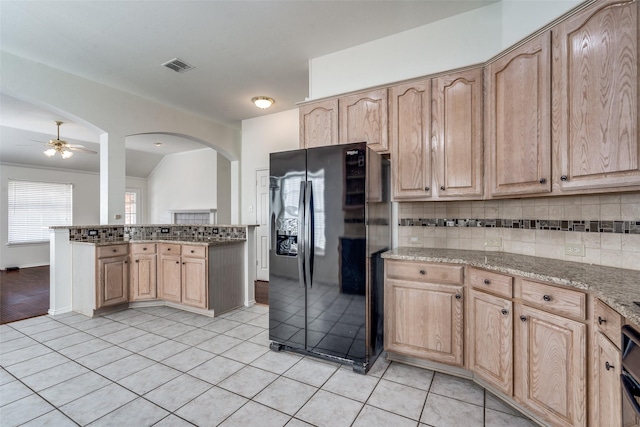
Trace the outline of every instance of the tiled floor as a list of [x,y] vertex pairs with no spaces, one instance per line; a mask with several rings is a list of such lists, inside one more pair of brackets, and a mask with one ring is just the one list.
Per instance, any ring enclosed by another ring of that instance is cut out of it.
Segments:
[[264,305],[236,310],[214,319],[166,307],[131,309],[105,317],[92,319],[76,314],[37,317],[0,326],[0,424],[4,427],[17,425],[36,426],[190,426],[356,426],[533,426],[530,421],[520,416],[483,389],[466,380],[379,359],[366,376],[353,373],[350,368],[291,353],[270,352],[268,345],[268,309]]

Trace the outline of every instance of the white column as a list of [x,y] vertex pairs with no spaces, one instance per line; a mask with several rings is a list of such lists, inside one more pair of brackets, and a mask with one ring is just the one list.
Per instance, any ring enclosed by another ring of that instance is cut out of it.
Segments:
[[111,133],[104,133],[100,135],[100,221],[101,225],[114,224],[124,224],[125,182],[125,164],[126,160],[125,141],[125,137]]
[[230,179],[231,183],[231,224],[241,224],[240,215],[240,172],[241,174],[240,168],[239,161],[235,160],[236,161],[230,161],[231,169],[231,175]]
[[56,315],[72,311],[72,249],[69,240],[69,229],[52,229],[50,232],[50,307],[48,311],[49,315]]

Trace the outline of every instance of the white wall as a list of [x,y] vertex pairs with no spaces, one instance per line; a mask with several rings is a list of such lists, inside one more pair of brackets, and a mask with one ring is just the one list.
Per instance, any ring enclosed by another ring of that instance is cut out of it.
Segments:
[[297,109],[287,111],[242,121],[241,188],[241,224],[257,224],[255,208],[256,200],[256,169],[269,168],[269,153],[290,150],[299,148],[299,114]]
[[575,0],[504,0],[493,4],[394,35],[310,60],[309,99],[316,99],[417,77],[484,62],[553,20],[582,1]]
[[171,222],[169,210],[202,209],[208,209],[217,208],[217,151],[208,148],[197,150],[165,156],[147,179],[148,195],[148,217],[150,223],[167,224]]
[[[100,213],[99,208],[100,190],[99,175],[94,173],[74,172],[55,169],[38,168],[1,164],[0,169],[0,184],[1,188],[0,211],[0,269],[13,266],[26,267],[49,265],[49,243],[8,246],[8,215],[6,207],[8,202],[8,180],[11,179],[73,184],[73,225],[99,224]],[[126,186],[134,188],[140,188],[144,194],[147,188],[145,180],[137,178],[126,178]]]

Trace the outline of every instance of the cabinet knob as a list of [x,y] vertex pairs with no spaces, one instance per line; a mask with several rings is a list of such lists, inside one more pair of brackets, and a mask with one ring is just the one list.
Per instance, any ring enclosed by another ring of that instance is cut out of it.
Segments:
[[426,271],[425,270],[421,270],[418,272],[422,275],[425,275],[426,273]]
[[521,314],[520,319],[522,322],[526,322],[527,321],[527,317],[523,315],[522,316]]
[[545,184],[547,180],[545,179],[547,178],[541,178],[539,182],[541,183],[539,184]]
[[427,186],[426,188],[425,186],[425,191],[429,191],[430,189],[431,188]]
[[441,186],[440,189],[441,191],[445,191],[445,186]]
[[456,294],[455,297],[458,301],[459,300],[462,298],[461,294]]
[[135,262],[138,263],[139,261],[140,260],[136,259]]
[[507,309],[502,309],[501,312],[503,315],[507,315],[509,313]]
[[562,175],[560,178],[561,181],[568,181],[568,176],[566,175]]
[[180,264],[180,262],[178,261],[176,261],[176,264]]
[[143,247],[143,251],[146,251],[147,249],[147,247]]
[[194,250],[189,251],[192,253],[194,253]]
[[113,252],[117,252],[117,249],[113,249]]
[[598,316],[598,324],[601,325],[604,323],[606,323],[606,319],[604,319],[600,316]]
[[125,259],[124,264],[128,264],[128,261],[126,260]]
[[490,284],[490,280],[488,279],[484,279],[483,283],[486,285],[489,285]]
[[167,248],[167,251],[170,251],[171,249],[172,248]]
[[610,369],[614,369],[614,366],[612,365],[607,361],[605,364],[605,367],[608,372]]
[[543,295],[543,300],[547,302],[551,301],[551,296],[547,295]]
[[182,265],[185,265],[185,262],[183,262]]

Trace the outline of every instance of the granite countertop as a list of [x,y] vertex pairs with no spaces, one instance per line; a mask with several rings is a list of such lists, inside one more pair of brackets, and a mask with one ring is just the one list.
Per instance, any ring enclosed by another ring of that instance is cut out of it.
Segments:
[[640,327],[640,307],[633,303],[640,300],[640,271],[592,265],[538,257],[497,252],[428,248],[399,247],[384,253],[382,257],[388,259],[431,262],[437,262],[468,265],[494,271],[589,291],[623,315],[630,322]]
[[238,243],[242,243],[246,241],[246,239],[225,239],[204,238],[195,240],[183,239],[149,239],[127,240],[100,241],[96,242],[86,241],[70,241],[70,243],[75,244],[98,246],[107,246],[124,244],[135,243],[164,243],[181,244],[199,246],[217,246]]

